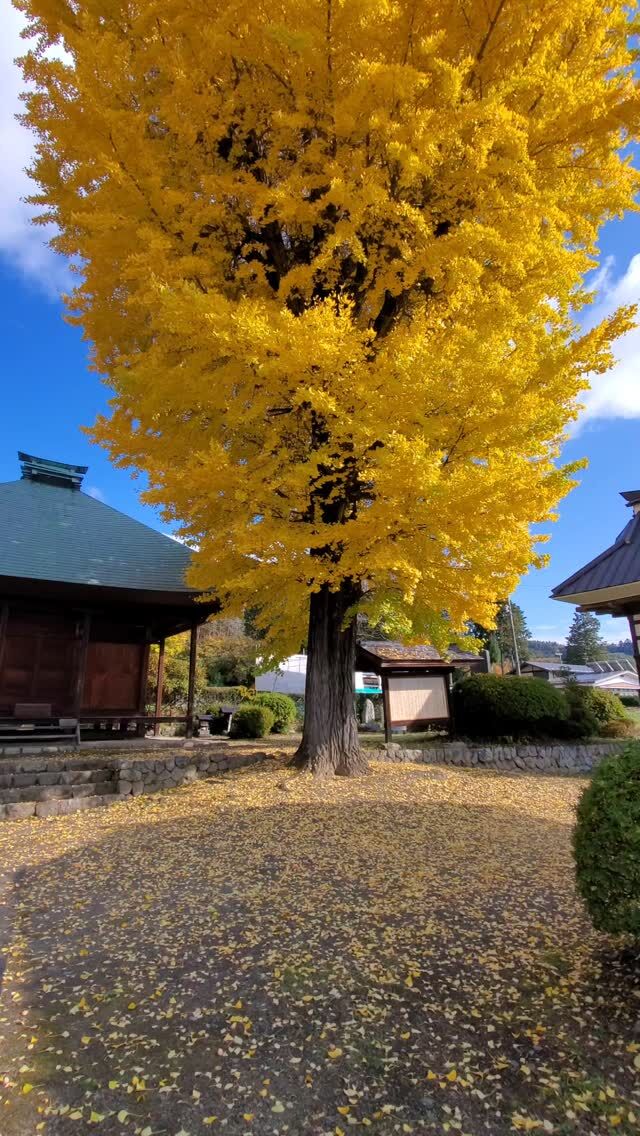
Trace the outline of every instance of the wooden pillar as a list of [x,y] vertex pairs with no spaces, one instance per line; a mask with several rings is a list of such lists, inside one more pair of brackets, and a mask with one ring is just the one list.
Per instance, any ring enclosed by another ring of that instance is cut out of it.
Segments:
[[[149,662],[151,635],[151,629],[147,627],[145,630],[145,636],[142,657],[137,711],[138,715],[144,716],[146,709],[146,703],[148,682]],[[138,737],[144,738],[146,732],[146,726],[144,722],[138,722],[136,733]]]
[[[157,683],[155,713],[158,719],[162,714],[165,655],[165,639],[161,638],[159,645],[159,651],[157,673]],[[154,736],[158,736],[159,726],[156,720],[153,729]]]
[[455,721],[453,695],[453,673],[449,673],[448,675],[445,675],[444,679],[446,687],[446,693],[449,717],[449,723],[448,727],[449,735],[453,736],[455,732]]
[[90,633],[91,619],[90,613],[85,611],[82,615],[79,630],[76,657],[76,671],[73,702],[73,713],[78,718],[81,711],[86,671],[87,653]]
[[391,719],[388,676],[383,670],[381,674],[383,699],[385,736],[385,742],[389,744],[392,740]]
[[193,710],[194,706],[197,652],[198,626],[194,625],[191,629],[190,644],[188,689],[187,710],[186,737],[190,738],[193,736],[194,718]]
[[1,679],[6,640],[7,629],[8,623],[9,607],[8,602],[3,602],[0,606],[0,681]]
[[639,679],[640,677],[640,649],[635,621],[637,617],[640,622],[640,610],[628,615],[628,619],[630,630],[630,634],[633,646],[633,652]]

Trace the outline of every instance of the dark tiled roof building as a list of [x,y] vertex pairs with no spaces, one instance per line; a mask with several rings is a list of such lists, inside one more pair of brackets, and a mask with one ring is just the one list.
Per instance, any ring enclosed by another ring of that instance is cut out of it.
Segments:
[[640,634],[640,490],[621,493],[623,498],[632,510],[632,516],[613,544],[552,590],[552,598],[579,606],[583,610],[628,618],[634,649],[635,659],[640,671],[640,657],[638,647],[638,638]]
[[20,717],[20,706],[48,706],[52,715],[133,719],[144,715],[149,651],[151,643],[163,643],[166,637],[195,627],[209,616],[213,606],[197,603],[198,595],[185,581],[191,553],[183,545],[82,492],[81,485],[87,468],[20,454],[22,478],[0,486],[0,718]]

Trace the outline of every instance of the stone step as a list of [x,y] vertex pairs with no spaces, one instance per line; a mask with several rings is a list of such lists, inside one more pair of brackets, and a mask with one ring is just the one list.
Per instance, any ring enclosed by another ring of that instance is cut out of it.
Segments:
[[116,781],[104,781],[70,784],[42,785],[34,784],[5,789],[0,789],[0,805],[19,802],[32,801],[41,801],[57,799],[66,799],[110,795],[116,792]]
[[42,818],[68,815],[75,812],[115,803],[124,799],[114,794],[99,794],[86,796],[38,801],[33,800],[0,804],[0,820],[18,820],[36,816]]
[[58,769],[7,771],[0,764],[0,790],[33,786],[71,785],[78,784],[108,782],[113,780],[115,771],[111,768],[97,768],[71,769],[62,767]]

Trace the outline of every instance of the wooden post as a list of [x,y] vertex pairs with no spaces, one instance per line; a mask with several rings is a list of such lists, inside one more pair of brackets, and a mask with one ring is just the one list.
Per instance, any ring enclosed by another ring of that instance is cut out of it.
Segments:
[[197,651],[198,626],[194,625],[191,629],[190,644],[188,689],[186,737],[190,739],[193,735],[194,718],[193,711],[194,704]]
[[[151,629],[147,627],[145,630],[145,638],[142,656],[139,691],[137,711],[138,715],[144,716],[146,709],[146,703],[148,682],[149,662],[151,634]],[[146,723],[139,721],[137,725],[136,733],[138,737],[144,738],[146,734]]]
[[[165,654],[165,640],[164,637],[160,640],[157,673],[157,683],[155,713],[157,718],[162,715]],[[155,721],[153,729],[154,736],[158,736],[159,728],[158,721]]]
[[8,622],[9,607],[8,602],[4,602],[0,607],[0,681],[1,678],[3,663],[6,641],[6,637]]
[[640,615],[640,610],[636,613],[630,614],[628,616],[628,620],[633,648],[634,657],[639,679],[640,677],[640,649],[635,621]]
[[453,673],[449,673],[444,679],[446,687],[446,693],[449,716],[449,722],[448,726],[449,736],[452,737],[455,731],[455,721],[453,699]]
[[389,693],[388,676],[383,670],[381,674],[383,698],[385,737],[385,743],[391,743],[392,739],[390,700]]
[[85,611],[82,616],[82,621],[76,653],[76,673],[73,704],[73,710],[74,716],[79,717],[81,711],[86,669],[87,653],[90,633],[91,617],[90,613]]

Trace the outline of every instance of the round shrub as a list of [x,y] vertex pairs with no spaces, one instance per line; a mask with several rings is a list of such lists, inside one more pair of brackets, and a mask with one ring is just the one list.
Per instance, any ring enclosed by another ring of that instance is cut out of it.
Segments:
[[627,715],[619,698],[612,692],[596,688],[578,685],[574,680],[566,684],[565,693],[568,705],[569,717],[567,732],[572,736],[578,738],[603,735],[603,730],[613,722],[627,722]]
[[608,723],[600,729],[601,736],[607,738],[622,738],[634,736],[636,732],[635,725],[631,718],[626,720],[616,720]]
[[638,709],[640,705],[640,701],[638,695],[630,693],[623,693],[618,695],[619,699],[623,706]]
[[231,735],[238,738],[262,738],[269,734],[274,724],[274,714],[267,706],[257,704],[252,700],[251,702],[240,704],[233,716],[231,727]]
[[595,927],[599,930],[640,936],[640,743],[634,742],[627,745],[622,752],[607,759],[597,769],[578,806],[573,845],[578,889],[584,900]]
[[454,708],[457,732],[473,737],[490,738],[506,737],[523,738],[557,736],[568,715],[566,700],[563,693],[543,680],[480,674],[473,674],[466,677],[454,687]]
[[257,692],[251,702],[270,708],[274,716],[273,733],[284,734],[291,732],[297,717],[297,711],[295,702],[290,696],[281,693],[267,692]]

